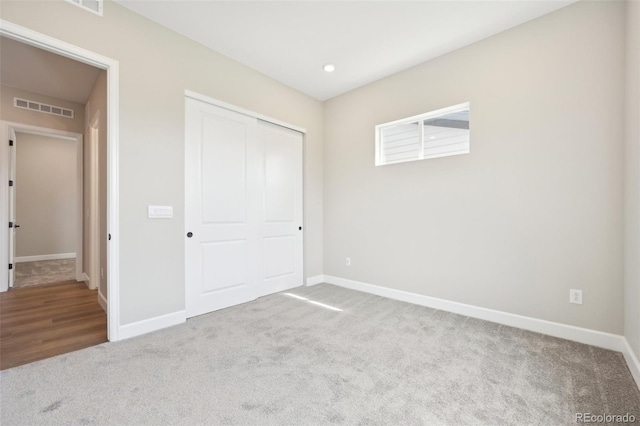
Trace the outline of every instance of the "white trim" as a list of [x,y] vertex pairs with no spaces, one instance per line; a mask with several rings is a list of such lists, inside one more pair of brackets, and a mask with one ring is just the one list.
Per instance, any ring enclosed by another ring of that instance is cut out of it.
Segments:
[[627,339],[624,337],[622,352],[630,370],[632,375],[634,378],[637,385],[640,390],[640,362],[637,356],[629,344]]
[[84,146],[83,135],[81,135],[76,140],[76,213],[76,252],[78,253],[76,257],[76,281],[83,281],[83,249],[84,243],[83,239],[84,229],[84,217],[83,213],[84,209],[84,178],[83,174],[84,162],[84,156],[83,152]]
[[620,352],[623,352],[623,336],[524,316],[475,306],[389,288],[374,285],[366,283],[325,275],[325,282],[331,284],[380,296],[467,316],[552,336]]
[[306,135],[306,129],[286,122],[263,115],[259,113],[224,102],[190,90],[185,90],[185,96],[189,98],[197,100],[223,108],[264,121],[297,131]]
[[15,130],[21,133],[49,137],[71,141],[76,141],[78,136],[83,136],[79,133],[76,133],[60,130],[36,126],[22,123],[2,121],[7,124],[12,128],[19,130]]
[[[17,176],[15,165],[17,161],[16,152],[16,146],[10,147],[3,143],[2,145],[5,151],[5,155],[2,155],[2,149],[0,149],[0,158],[8,158],[4,165],[7,169],[6,174],[2,179],[16,180]],[[2,212],[7,216],[3,218],[5,224],[7,220],[16,223],[16,193],[15,188],[9,187],[2,185],[7,192],[7,198],[0,198],[6,201],[7,210]],[[14,262],[16,248],[15,233],[16,228],[8,228],[3,227],[8,233],[8,238],[1,240],[8,242],[0,251],[6,251],[8,257],[7,262],[2,261],[3,265]],[[6,291],[10,287],[15,286],[15,269],[10,269],[8,275],[9,282],[6,285],[0,281],[0,291]],[[2,125],[2,132],[9,141],[13,140],[15,146],[16,136],[15,131],[11,128]],[[0,177],[4,173],[0,170]]]
[[15,263],[29,262],[38,261],[50,260],[69,259],[76,258],[76,253],[74,252],[72,253],[63,253],[42,255],[26,256],[15,257],[14,260]]
[[176,325],[186,322],[186,310],[182,310],[168,314],[167,314],[152,318],[147,319],[124,325],[119,328],[118,335],[120,340],[127,339]]
[[99,287],[101,279],[100,266],[101,257],[100,250],[101,243],[100,234],[100,210],[99,201],[100,197],[99,190],[99,130],[100,122],[99,118],[100,110],[97,110],[89,122],[87,132],[89,136],[88,141],[89,158],[88,162],[89,168],[89,208],[90,212],[89,221],[89,250],[90,256],[88,268],[91,274],[94,279],[90,288],[94,289]]
[[92,290],[91,285],[91,280],[89,276],[85,273],[83,273],[83,279],[80,281],[83,281],[88,289],[91,290]]
[[[115,60],[4,20],[0,20],[0,35],[35,47],[103,69],[107,70],[107,91],[108,115],[107,124],[108,168],[107,173],[108,199],[107,203],[108,207],[107,217],[108,231],[113,239],[108,243],[107,264],[108,269],[107,286],[108,318],[108,340],[113,341],[118,340],[119,318],[119,175],[118,167],[119,138],[119,62]],[[6,283],[8,275],[8,262],[4,261],[8,255],[3,243],[0,255],[7,255],[0,260],[0,287]],[[7,185],[0,185],[0,200],[5,200],[8,195]],[[1,227],[0,241],[7,241],[7,227]],[[5,222],[1,220],[6,213],[1,213],[0,223]],[[5,152],[5,148],[0,148],[0,154]],[[0,142],[0,146],[8,145]],[[6,158],[3,154],[0,158]]]
[[41,48],[50,52],[94,66],[103,69],[108,69],[113,62],[118,62],[111,59],[74,45],[54,38],[47,35],[13,23],[0,18],[0,35],[33,46]]
[[119,102],[119,62],[109,59],[107,74],[107,156],[107,231],[113,239],[107,241],[107,271],[108,340],[115,341],[119,340],[118,331],[120,320],[120,314],[119,310],[120,304],[120,291],[119,222]]
[[98,289],[98,302],[102,308],[105,312],[106,313],[108,308],[107,307],[107,301],[106,299],[100,291]]
[[325,278],[324,275],[319,275],[311,277],[310,277],[306,279],[306,285],[307,287],[312,286],[323,283],[325,282]]

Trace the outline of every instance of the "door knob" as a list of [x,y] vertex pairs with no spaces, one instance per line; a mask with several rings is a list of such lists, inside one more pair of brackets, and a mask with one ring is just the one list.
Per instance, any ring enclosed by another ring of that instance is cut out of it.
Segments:
[[188,238],[191,238],[193,235],[193,233],[191,232],[189,232],[186,234]]

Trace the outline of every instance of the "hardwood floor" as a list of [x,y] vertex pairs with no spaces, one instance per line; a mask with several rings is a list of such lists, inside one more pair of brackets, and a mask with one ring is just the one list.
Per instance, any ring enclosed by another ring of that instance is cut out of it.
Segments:
[[96,345],[107,341],[107,321],[106,314],[99,304],[97,290],[89,290],[84,283],[71,282],[65,284],[15,289],[0,294],[0,370],[5,369]]

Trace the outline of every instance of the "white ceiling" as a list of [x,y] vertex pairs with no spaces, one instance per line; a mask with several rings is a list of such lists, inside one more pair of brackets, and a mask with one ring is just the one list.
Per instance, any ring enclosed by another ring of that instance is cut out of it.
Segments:
[[0,37],[0,84],[82,104],[86,103],[100,70],[92,66],[33,47],[4,37]]
[[[115,0],[120,4],[277,80],[320,100],[325,100],[426,61],[569,5],[577,0],[520,0],[498,1],[482,0],[462,1],[452,0],[430,1],[255,1]],[[336,71],[330,74],[323,71],[322,66],[327,63],[335,63]]]

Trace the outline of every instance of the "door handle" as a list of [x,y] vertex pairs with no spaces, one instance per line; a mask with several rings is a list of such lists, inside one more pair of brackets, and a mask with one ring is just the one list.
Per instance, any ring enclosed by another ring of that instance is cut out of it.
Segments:
[[191,232],[189,232],[186,234],[188,238],[191,238],[193,235],[193,233]]
[[20,225],[16,224],[15,223],[14,228],[16,228],[16,229],[20,227]]

